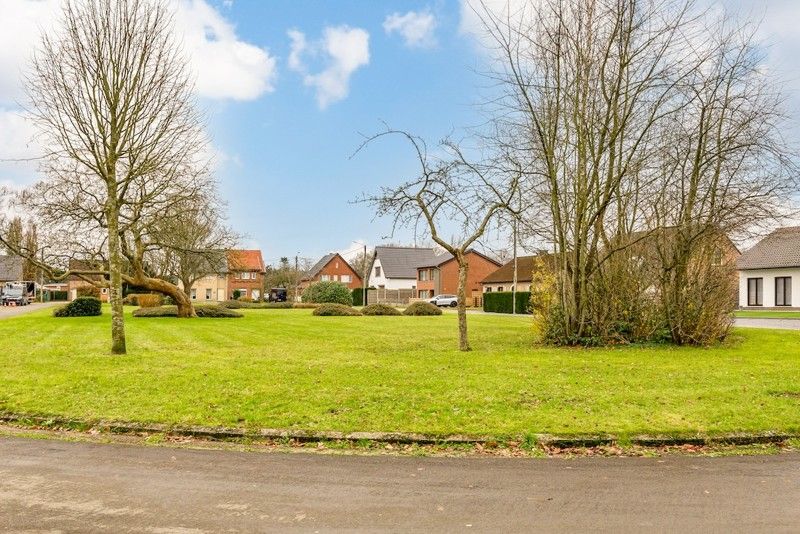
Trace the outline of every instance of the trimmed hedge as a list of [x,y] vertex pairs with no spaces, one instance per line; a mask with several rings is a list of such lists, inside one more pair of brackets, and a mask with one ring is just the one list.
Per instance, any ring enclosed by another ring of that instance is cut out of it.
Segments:
[[137,296],[137,303],[139,307],[146,308],[160,307],[163,303],[163,299],[162,295],[158,294],[141,294]]
[[428,302],[418,301],[409,305],[403,312],[404,315],[413,316],[427,316],[442,315],[442,310],[438,307]]
[[[483,311],[491,313],[512,313],[513,292],[491,292],[483,294]],[[532,313],[531,302],[531,292],[516,292],[516,313],[523,314],[528,314]]]
[[317,307],[312,313],[314,316],[362,316],[361,312],[349,306],[335,303],[325,303]]
[[289,309],[293,307],[292,302],[248,302],[241,300],[229,300],[219,304],[223,307],[230,309],[240,309],[244,308],[249,309]]
[[[195,307],[195,312],[197,317],[208,318],[239,318],[244,316],[242,314],[233,310],[219,306],[211,305],[206,306],[199,306]],[[178,317],[177,306],[159,306],[161,307],[140,308],[133,311],[133,317]]]
[[351,291],[345,285],[338,282],[328,281],[322,281],[311,284],[303,291],[302,298],[303,302],[320,303],[336,303],[351,307],[353,303],[353,296]]
[[385,304],[378,303],[365,306],[361,311],[362,315],[373,316],[398,316],[402,315],[400,311],[396,308],[392,306]]
[[100,316],[102,312],[100,299],[93,297],[78,297],[67,305],[57,308],[53,314],[56,317],[77,317]]

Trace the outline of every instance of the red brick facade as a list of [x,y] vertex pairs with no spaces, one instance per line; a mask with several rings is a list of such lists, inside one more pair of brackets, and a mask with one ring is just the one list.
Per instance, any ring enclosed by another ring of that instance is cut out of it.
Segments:
[[[452,258],[435,267],[424,267],[418,268],[417,292],[419,298],[428,298],[437,294],[457,294],[458,286],[458,262]],[[468,299],[482,294],[481,281],[501,266],[501,264],[475,251],[469,251],[466,256],[469,266],[467,281],[466,294]],[[420,280],[420,278],[427,278],[427,280]]]
[[234,291],[238,289],[241,293],[240,297],[245,298],[260,299],[264,297],[263,290],[265,269],[263,259],[260,250],[233,250],[228,252],[228,269],[227,278],[228,298],[233,298]]
[[302,289],[313,283],[321,281],[335,281],[343,283],[350,289],[362,288],[362,278],[350,265],[342,256],[337,253],[325,263],[319,271],[312,276],[303,280],[300,286]]

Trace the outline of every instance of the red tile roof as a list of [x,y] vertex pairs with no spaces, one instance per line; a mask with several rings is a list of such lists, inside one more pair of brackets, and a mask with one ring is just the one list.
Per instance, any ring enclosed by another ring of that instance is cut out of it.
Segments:
[[263,272],[265,269],[262,255],[260,250],[229,250],[227,254],[228,260],[228,269],[234,271],[256,271]]

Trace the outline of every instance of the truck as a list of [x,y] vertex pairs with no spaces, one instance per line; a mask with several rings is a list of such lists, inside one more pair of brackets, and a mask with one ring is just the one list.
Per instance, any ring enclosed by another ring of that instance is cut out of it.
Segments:
[[2,289],[2,296],[0,296],[0,301],[4,307],[12,305],[17,306],[21,306],[28,305],[30,302],[28,295],[28,288],[26,283],[15,283],[6,283]]

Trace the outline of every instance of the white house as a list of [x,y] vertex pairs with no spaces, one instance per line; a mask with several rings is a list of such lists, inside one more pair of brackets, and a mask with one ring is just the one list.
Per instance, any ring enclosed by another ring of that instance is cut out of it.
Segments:
[[737,262],[739,274],[739,304],[740,308],[759,309],[800,309],[800,227],[789,227],[776,229],[752,248],[741,255]]
[[369,278],[369,285],[380,289],[401,290],[405,289],[412,290],[416,289],[417,281],[417,266],[433,264],[438,255],[433,248],[382,246],[376,246]]

